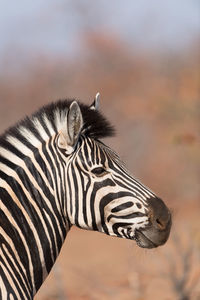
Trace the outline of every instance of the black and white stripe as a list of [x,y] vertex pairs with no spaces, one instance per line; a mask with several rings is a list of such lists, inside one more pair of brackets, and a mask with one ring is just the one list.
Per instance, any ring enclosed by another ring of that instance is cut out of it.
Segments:
[[76,102],[64,100],[48,105],[29,118],[27,118],[11,128],[0,137],[0,299],[32,299],[50,271],[58,255],[67,233],[72,225],[86,229],[95,230],[111,235],[131,239],[135,239],[135,231],[148,225],[148,199],[156,197],[153,193],[132,177],[120,160],[117,154],[99,140],[101,137],[113,135],[113,129],[106,119],[95,109],[95,103],[90,107]]

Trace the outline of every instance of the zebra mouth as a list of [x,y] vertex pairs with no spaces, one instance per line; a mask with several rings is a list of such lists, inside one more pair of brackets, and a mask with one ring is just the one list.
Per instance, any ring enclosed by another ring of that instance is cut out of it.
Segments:
[[145,234],[138,230],[136,230],[135,233],[135,238],[134,238],[138,246],[142,248],[147,248],[149,249],[158,247],[158,245],[157,245],[145,235]]

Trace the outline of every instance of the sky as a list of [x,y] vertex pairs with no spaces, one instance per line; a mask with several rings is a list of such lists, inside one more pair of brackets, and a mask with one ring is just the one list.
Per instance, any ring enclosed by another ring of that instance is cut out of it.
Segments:
[[0,60],[8,53],[12,54],[15,52],[27,54],[39,53],[55,55],[66,54],[72,54],[75,49],[81,49],[81,38],[87,33],[97,31],[108,32],[112,32],[117,35],[125,42],[135,45],[139,48],[174,49],[180,49],[189,45],[200,35],[200,0],[170,0],[166,1],[158,0],[142,0],[138,1],[128,0],[124,1],[120,0],[101,0],[97,1],[87,0],[36,0],[32,1],[28,0],[9,1],[5,0],[0,0]]

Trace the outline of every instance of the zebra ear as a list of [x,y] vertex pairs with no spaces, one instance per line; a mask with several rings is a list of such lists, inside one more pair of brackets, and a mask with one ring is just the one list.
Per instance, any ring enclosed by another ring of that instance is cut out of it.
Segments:
[[75,101],[73,101],[70,106],[69,108],[67,120],[68,138],[68,145],[72,146],[73,148],[76,144],[83,125],[83,120],[81,111],[79,106],[77,102]]
[[100,95],[99,91],[96,95],[94,100],[91,106],[90,107],[91,110],[98,110],[99,109]]

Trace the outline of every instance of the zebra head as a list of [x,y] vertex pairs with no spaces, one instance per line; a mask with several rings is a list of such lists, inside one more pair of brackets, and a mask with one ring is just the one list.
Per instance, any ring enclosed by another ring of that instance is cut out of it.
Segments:
[[76,225],[81,228],[95,230],[114,236],[135,240],[140,247],[147,248],[153,248],[164,244],[167,240],[170,232],[171,224],[171,215],[169,210],[162,200],[146,187],[134,178],[126,168],[124,164],[116,153],[103,143],[99,139],[105,136],[111,136],[113,133],[113,129],[106,119],[97,111],[99,96],[98,94],[93,104],[89,107],[78,103],[76,101],[72,102],[68,110],[67,121],[67,129],[61,131],[58,140],[58,145],[66,160],[67,200],[67,213],[70,223]]

